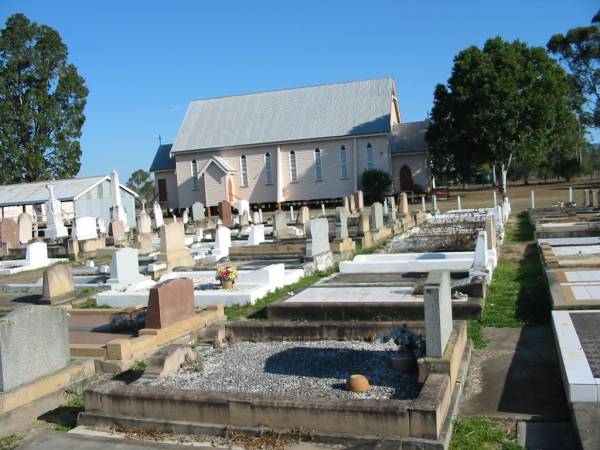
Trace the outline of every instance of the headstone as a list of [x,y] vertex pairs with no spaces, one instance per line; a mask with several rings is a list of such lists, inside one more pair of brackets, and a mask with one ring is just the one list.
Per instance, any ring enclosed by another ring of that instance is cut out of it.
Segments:
[[260,207],[258,211],[259,215],[259,221],[260,223],[264,223],[263,212],[261,208]]
[[31,215],[33,227],[33,237],[37,238],[38,236],[38,216],[36,210],[36,206],[34,206],[32,210],[32,217]]
[[194,287],[192,279],[188,278],[173,278],[158,284],[151,288],[150,290],[146,320],[146,328],[153,329],[161,329],[176,323],[190,318],[195,315]]
[[218,205],[219,213],[219,217],[223,225],[231,229],[232,223],[232,215],[231,204],[227,201],[221,201]]
[[401,193],[400,195],[401,215],[404,217],[409,217],[410,215],[408,200],[408,195],[405,193]]
[[229,255],[229,250],[231,246],[231,232],[229,228],[222,225],[217,225],[215,236],[215,245],[213,253],[215,255],[220,259]]
[[253,211],[252,216],[252,221],[254,224],[258,224],[262,222],[260,215],[258,211]]
[[98,232],[101,234],[106,234],[107,232],[106,224],[102,218],[98,218],[97,221]]
[[424,289],[425,336],[426,338],[426,357],[442,358],[444,354],[453,326],[452,317],[452,306],[450,276],[448,271],[433,271],[429,273]]
[[46,243],[42,242],[34,242],[27,245],[26,254],[26,265],[29,267],[43,267],[47,266],[50,262],[48,258],[47,249]]
[[72,234],[73,238],[81,241],[91,239],[95,239],[98,237],[96,224],[97,224],[95,217],[77,217],[75,223],[75,230]]
[[347,213],[350,213],[350,205],[349,198],[348,196],[344,196],[343,199],[343,206],[345,209]]
[[159,229],[160,243],[160,252],[157,258],[158,262],[167,262],[167,271],[171,271],[176,267],[184,266],[188,267],[194,265],[194,261],[185,244],[185,238],[184,225],[181,223],[176,222],[166,224]]
[[426,202],[425,197],[426,196],[422,195],[421,196],[422,212],[426,212]]
[[32,218],[25,211],[18,216],[18,230],[19,242],[22,244],[27,244],[33,237]]
[[142,210],[139,215],[138,218],[138,233],[141,234],[151,233],[152,231],[152,225],[150,215],[144,210]]
[[344,207],[336,207],[336,239],[344,239],[348,238],[348,228],[347,223],[348,215]]
[[438,213],[437,202],[437,198],[436,194],[433,194],[432,197],[432,214],[435,215]]
[[355,201],[357,210],[360,210],[364,208],[364,205],[363,192],[359,190],[354,193]]
[[278,210],[274,211],[273,216],[273,230],[276,236],[280,236],[287,232],[287,217],[284,211],[278,209]]
[[356,204],[355,197],[354,195],[350,195],[348,196],[349,200],[349,205],[350,213],[353,214],[356,212]]
[[163,216],[162,214],[162,210],[159,203],[158,202],[154,202],[153,206],[153,210],[155,219],[156,228],[161,228],[164,224]]
[[583,190],[584,198],[584,205],[585,207],[589,207],[590,205],[590,191],[589,189],[585,189]]
[[5,218],[0,221],[0,243],[8,244],[9,247],[16,247],[19,245],[18,226],[14,220],[10,218]]
[[47,306],[35,306],[27,305],[14,310],[7,315],[0,319],[0,391],[10,391],[63,369],[69,364],[70,356],[68,329],[68,315],[66,309]]
[[496,248],[497,243],[496,242],[496,232],[495,221],[493,216],[486,216],[485,227],[488,249],[492,250]]
[[477,237],[475,250],[474,253],[473,268],[482,270],[486,270],[488,266],[487,240],[487,236],[485,231],[480,231]]
[[308,207],[306,206],[302,206],[299,211],[299,215],[298,213],[296,224],[299,225],[304,226],[310,219],[310,212]]
[[138,245],[137,247],[140,253],[145,255],[153,252],[154,250],[152,233],[138,233],[137,238]]
[[383,202],[383,213],[384,215],[388,215],[389,211],[387,199],[386,197]]
[[122,203],[120,187],[119,178],[118,174],[114,169],[111,173],[111,183],[112,199],[113,203],[112,208],[112,220],[119,220],[122,222],[125,232],[129,231],[129,227],[127,215]]
[[383,208],[381,203],[376,202],[371,205],[371,225],[372,229],[377,230],[381,229],[384,225],[383,220]]
[[238,203],[237,208],[238,209],[238,213],[240,216],[244,214],[244,212],[247,212],[249,217],[250,212],[250,208],[249,201],[244,199],[240,199]]
[[241,215],[239,217],[240,225],[243,227],[245,227],[249,225],[249,212],[246,208]]
[[192,206],[192,212],[193,220],[196,222],[203,220],[205,217],[205,213],[204,204],[201,202],[194,202]]
[[369,230],[370,232],[370,215],[368,211],[364,209],[360,209],[359,214],[358,231],[359,235],[364,236]]
[[113,285],[113,290],[125,288],[130,285],[147,279],[143,275],[139,273],[138,250],[127,247],[113,253],[110,269],[110,277],[107,281],[107,283]]
[[43,277],[43,292],[40,302],[53,304],[70,297],[74,296],[75,288],[71,268],[69,265],[54,265],[44,272]]
[[47,188],[49,192],[49,200],[45,203],[47,222],[47,226],[45,232],[45,237],[48,239],[53,239],[67,237],[68,233],[63,221],[62,214],[61,202],[54,197],[54,186],[51,184],[47,184]]
[[294,210],[293,205],[290,205],[290,210],[289,208],[290,216],[290,220],[292,223],[295,219]]
[[313,257],[320,254],[325,253],[330,251],[329,236],[329,226],[326,218],[317,218],[309,220],[307,230],[306,257]]
[[264,224],[253,224],[250,228],[249,232],[248,243],[249,246],[254,245],[258,245],[265,241],[264,230]]
[[393,196],[391,196],[387,198],[388,209],[388,213],[389,221],[394,223],[397,215],[397,211],[395,199]]
[[185,208],[182,214],[182,222],[185,226],[189,221],[189,214],[187,208]]
[[111,221],[110,232],[110,236],[112,236],[115,242],[119,242],[125,240],[126,238],[125,231],[125,227],[122,221],[118,219],[114,219]]
[[460,195],[457,195],[457,207],[458,211],[461,211],[462,210],[461,199]]
[[326,215],[326,209],[324,203],[322,203],[321,206],[322,216],[325,217]]

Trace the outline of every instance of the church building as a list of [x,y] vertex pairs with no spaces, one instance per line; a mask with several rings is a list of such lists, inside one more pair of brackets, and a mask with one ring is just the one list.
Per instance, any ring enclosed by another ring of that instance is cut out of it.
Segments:
[[361,174],[367,169],[380,169],[389,173],[393,181],[393,192],[411,192],[417,184],[427,190],[429,175],[428,151],[424,140],[427,122],[402,123],[395,82],[391,77],[322,85],[191,101],[173,145],[160,145],[150,169],[155,175],[159,202],[166,208],[187,208],[198,200],[208,206],[216,206],[219,201],[227,200],[235,204],[242,199],[257,204],[315,201],[339,198],[360,189]]

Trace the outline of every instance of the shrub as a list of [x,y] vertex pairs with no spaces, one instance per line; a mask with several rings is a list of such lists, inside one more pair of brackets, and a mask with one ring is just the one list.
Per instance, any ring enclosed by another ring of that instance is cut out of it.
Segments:
[[372,198],[379,198],[384,196],[388,191],[392,183],[390,175],[385,171],[378,169],[371,169],[363,172],[361,178],[361,185],[366,196]]

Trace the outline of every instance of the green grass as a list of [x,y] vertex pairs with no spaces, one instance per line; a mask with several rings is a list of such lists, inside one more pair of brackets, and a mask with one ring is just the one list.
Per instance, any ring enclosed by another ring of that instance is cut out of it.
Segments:
[[11,450],[15,448],[20,442],[23,438],[21,436],[13,434],[0,440],[0,450]]
[[234,305],[225,307],[225,313],[228,320],[238,320],[244,318],[259,320],[267,320],[267,306],[277,300],[287,295],[291,292],[295,292],[308,287],[320,280],[322,278],[328,276],[337,271],[337,266],[325,272],[318,272],[302,277],[298,282],[285,286],[265,295],[253,305],[248,304],[244,305]]
[[490,327],[521,327],[527,325],[548,325],[550,318],[550,303],[543,276],[542,264],[537,255],[524,258],[520,260],[504,260],[500,261],[494,273],[494,277],[486,303],[482,319],[482,325]]
[[[483,334],[483,327],[521,327],[527,325],[548,325],[550,320],[551,303],[545,286],[542,263],[537,255],[523,257],[519,259],[501,259],[495,271],[485,305],[481,320],[469,322],[469,334],[476,348],[484,348],[486,344]],[[505,238],[504,244],[519,244],[532,245],[533,239],[533,232],[526,216],[522,212],[508,227]]]
[[508,228],[505,236],[504,243],[511,244],[526,244],[535,243],[534,239],[533,230],[525,213],[522,212],[516,216],[516,223],[512,223]]
[[85,301],[73,304],[73,308],[78,309],[90,309],[95,308],[104,309],[108,309],[112,308],[108,305],[97,305],[96,302],[95,298],[89,298],[85,300]]
[[512,450],[523,449],[516,442],[514,431],[512,431],[500,420],[482,417],[468,417],[456,419],[453,424],[454,428],[450,445],[451,450]]

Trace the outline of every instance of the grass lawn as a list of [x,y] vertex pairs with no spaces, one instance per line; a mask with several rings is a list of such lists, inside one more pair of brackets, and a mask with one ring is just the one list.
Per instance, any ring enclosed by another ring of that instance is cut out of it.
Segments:
[[287,295],[291,292],[295,292],[308,287],[315,283],[325,276],[328,276],[337,271],[337,266],[326,272],[317,272],[303,277],[297,282],[291,285],[285,286],[274,291],[257,300],[255,304],[235,305],[225,307],[225,314],[228,320],[238,320],[246,318],[257,320],[267,320],[267,306],[273,302]]
[[516,431],[514,423],[510,421],[476,416],[456,419],[454,425],[452,439],[450,446],[450,450],[479,450],[483,449],[490,450],[512,450],[523,449],[516,443]]
[[504,242],[504,247],[489,290],[481,320],[469,322],[469,332],[476,348],[484,348],[483,327],[521,327],[527,325],[548,325],[550,320],[550,302],[544,280],[542,264],[536,251],[529,256],[522,255],[527,246],[534,245],[533,232],[526,217],[521,213],[508,227]]

